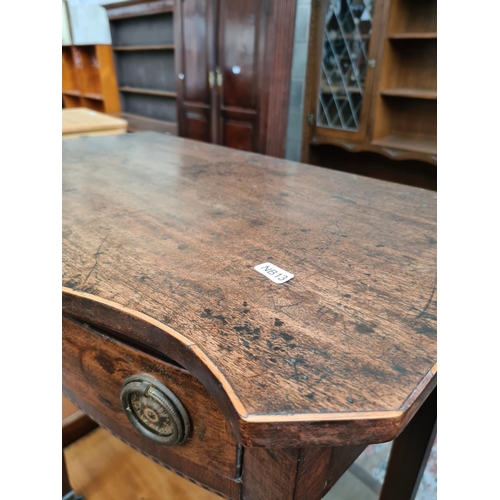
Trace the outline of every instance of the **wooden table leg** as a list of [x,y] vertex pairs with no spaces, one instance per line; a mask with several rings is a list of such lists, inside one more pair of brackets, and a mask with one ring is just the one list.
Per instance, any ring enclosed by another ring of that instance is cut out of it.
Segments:
[[62,500],[84,500],[84,498],[81,494],[76,496],[70,483],[64,454],[64,449],[62,455]]
[[400,435],[394,440],[390,456],[385,479],[380,496],[380,500],[413,500],[417,493],[421,478],[423,473],[436,436],[437,400],[437,387],[429,396],[417,413]]
[[82,437],[83,437],[99,426],[82,412],[78,411],[63,420],[62,427],[62,438],[63,448],[69,446]]
[[63,448],[69,446],[79,439],[98,427],[98,424],[93,421],[72,403],[68,398],[63,395],[62,400],[63,419],[62,422],[62,444]]
[[242,491],[242,500],[320,500],[356,459],[366,447],[363,445],[350,447],[288,449],[278,448],[245,448],[243,456]]

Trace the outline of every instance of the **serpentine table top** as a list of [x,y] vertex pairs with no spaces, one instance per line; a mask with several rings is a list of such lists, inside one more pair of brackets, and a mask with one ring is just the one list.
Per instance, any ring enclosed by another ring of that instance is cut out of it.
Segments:
[[[118,334],[152,353],[171,359],[195,375],[215,399],[243,446],[353,445],[394,440],[436,385],[436,195],[429,191],[155,133],[141,133],[63,141],[63,311]],[[278,284],[253,268],[267,262],[295,276]]]

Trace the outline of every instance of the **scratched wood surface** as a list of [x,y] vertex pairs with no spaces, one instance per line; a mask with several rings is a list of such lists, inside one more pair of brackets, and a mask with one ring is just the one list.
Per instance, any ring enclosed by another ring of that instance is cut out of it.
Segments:
[[[384,413],[402,422],[423,400],[436,379],[436,193],[149,132],[63,142],[63,287],[67,291],[110,302],[148,316],[190,340],[192,351],[197,353],[226,381],[221,391],[230,392],[239,416],[250,422],[269,419],[277,436],[283,419],[315,423],[300,430],[313,435],[322,422],[344,416],[342,431],[346,444],[355,444],[355,438],[349,439],[349,421]],[[268,261],[296,275],[293,279],[279,286],[252,268]],[[156,334],[148,341],[158,350],[167,345],[168,333]],[[372,440],[393,438],[374,429]]]
[[[63,390],[78,396],[74,398],[81,408],[99,423],[118,433],[133,444],[140,443],[142,437],[130,423],[121,407],[120,396],[123,381],[126,377],[139,373],[148,373],[155,377],[164,381],[174,393],[182,397],[182,402],[191,420],[190,439],[182,446],[163,446],[147,440],[148,449],[144,450],[167,462],[171,462],[169,454],[179,454],[181,457],[214,470],[228,477],[236,477],[237,473],[236,466],[238,451],[236,442],[227,423],[214,402],[200,383],[185,371],[118,342],[104,335],[89,330],[63,317],[63,368]],[[217,456],[217,461],[210,464],[210,458]]]
[[[181,472],[194,480],[230,497],[238,497],[239,485],[234,479],[239,475],[238,466],[239,448],[228,424],[216,404],[201,384],[189,373],[100,333],[90,330],[63,316],[63,392],[87,414],[99,424],[159,462]],[[163,446],[145,438],[132,426],[121,407],[120,396],[123,382],[127,377],[139,373],[147,373],[166,383],[171,390],[182,399],[182,403],[189,416],[191,428],[188,441],[180,446]]]

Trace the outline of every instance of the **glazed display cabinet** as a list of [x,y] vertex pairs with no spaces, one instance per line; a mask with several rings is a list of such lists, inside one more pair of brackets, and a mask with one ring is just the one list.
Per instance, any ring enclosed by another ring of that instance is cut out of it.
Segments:
[[437,113],[437,30],[437,0],[423,0],[419,2],[408,0],[321,0],[313,3],[312,9],[306,85],[302,150],[302,161],[308,162],[311,145],[331,144],[352,151],[371,151],[396,159],[420,160],[437,165],[436,129]]

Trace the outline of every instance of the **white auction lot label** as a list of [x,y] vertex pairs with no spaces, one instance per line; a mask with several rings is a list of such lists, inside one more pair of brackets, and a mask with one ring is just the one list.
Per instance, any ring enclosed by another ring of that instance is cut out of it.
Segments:
[[276,266],[271,263],[264,263],[254,267],[255,270],[267,277],[274,282],[278,284],[283,283],[293,278],[294,275]]

